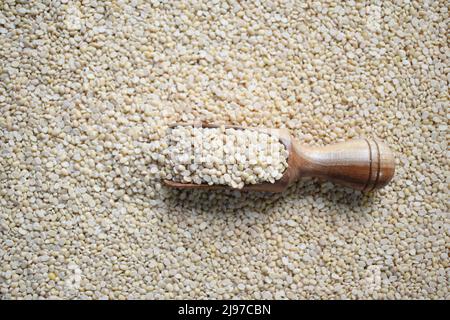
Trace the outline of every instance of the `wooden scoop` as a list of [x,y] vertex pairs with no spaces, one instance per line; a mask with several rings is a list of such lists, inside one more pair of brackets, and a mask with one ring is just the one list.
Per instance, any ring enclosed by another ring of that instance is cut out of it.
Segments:
[[[255,130],[277,136],[288,150],[288,166],[281,178],[273,183],[269,182],[244,186],[241,190],[246,191],[274,192],[282,192],[290,185],[303,177],[315,177],[365,192],[369,192],[383,187],[392,179],[395,169],[394,155],[387,145],[377,140],[357,139],[322,147],[314,147],[302,145],[291,137],[288,130],[284,129],[250,128],[235,126],[224,126],[228,128]],[[211,190],[231,188],[225,185],[213,185],[203,184],[181,183],[168,180],[164,180],[165,184],[170,187],[182,189],[202,189]],[[217,128],[221,125],[201,124],[174,124],[169,127],[186,126],[192,126],[210,128]]]

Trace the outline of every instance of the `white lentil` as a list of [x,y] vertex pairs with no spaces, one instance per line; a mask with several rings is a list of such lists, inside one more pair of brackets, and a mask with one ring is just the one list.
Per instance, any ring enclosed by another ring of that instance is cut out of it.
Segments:
[[[448,299],[448,175],[448,1],[319,2],[297,3],[286,1],[228,1],[217,4],[206,1],[95,1],[39,1],[7,1],[0,12],[0,295],[2,299],[74,298],[78,299],[175,298],[199,299],[214,298],[288,299],[334,298],[365,299]],[[397,169],[393,182],[373,195],[364,195],[314,180],[300,181],[281,195],[228,192],[173,191],[164,187],[159,180],[172,178],[164,165],[168,147],[164,141],[168,124],[199,121],[230,124],[248,127],[288,128],[294,137],[307,144],[320,145],[361,136],[383,138],[396,153]]]
[[[203,183],[225,185],[240,189],[246,184],[253,184],[265,182],[273,183],[282,177],[287,165],[288,152],[278,137],[249,129],[217,128],[201,128],[189,126],[179,126],[170,130],[168,134],[166,168],[172,176],[172,180],[185,183]],[[256,150],[255,141],[264,140],[263,148]],[[265,167],[263,171],[260,166]]]

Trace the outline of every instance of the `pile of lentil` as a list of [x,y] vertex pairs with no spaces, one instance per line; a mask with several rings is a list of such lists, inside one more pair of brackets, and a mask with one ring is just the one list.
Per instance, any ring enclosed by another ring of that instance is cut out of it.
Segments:
[[[448,260],[449,226],[448,187],[448,76],[449,54],[447,38],[448,1],[303,1],[94,1],[23,1],[5,0],[0,3],[0,294],[2,299],[33,298],[95,299],[232,298],[284,299],[309,298],[408,298],[449,299]],[[161,164],[165,161],[163,141],[168,124],[193,121],[273,128],[285,127],[301,142],[319,146],[360,136],[380,138],[388,143],[396,154],[397,174],[386,188],[369,195],[309,179],[299,182],[280,195],[228,192],[176,191],[160,185],[168,173]]]
[[226,128],[222,125],[218,128],[205,128],[189,126],[178,126],[170,130],[166,136],[168,149],[161,151],[166,157],[165,169],[170,172],[165,179],[186,183],[217,185],[225,185],[239,190],[246,185],[268,182],[273,183],[281,178],[287,167],[288,150],[276,135],[258,131],[258,129],[244,129]]

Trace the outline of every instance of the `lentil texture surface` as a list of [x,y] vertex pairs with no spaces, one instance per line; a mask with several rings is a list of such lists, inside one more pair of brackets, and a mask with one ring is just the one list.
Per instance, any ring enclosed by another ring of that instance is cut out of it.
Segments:
[[225,185],[237,189],[241,189],[246,185],[268,182],[273,183],[281,178],[287,167],[288,150],[277,136],[251,129],[242,129],[226,128],[222,125],[218,128],[202,128],[190,126],[179,126],[169,130],[166,136],[168,148],[162,152],[166,157],[164,170],[168,172],[165,179],[187,183],[215,185]]
[[[448,1],[167,1],[23,1],[5,0],[0,2],[0,298],[5,299],[30,298],[120,299],[205,298],[309,299],[316,298],[406,298],[449,299],[448,120],[449,96]],[[228,192],[175,191],[160,185],[167,172],[162,168],[165,133],[170,123],[200,121],[258,127],[288,128],[294,137],[307,144],[322,145],[362,136],[379,138],[387,142],[396,153],[397,169],[392,183],[370,196],[313,180],[299,182],[280,195]]]

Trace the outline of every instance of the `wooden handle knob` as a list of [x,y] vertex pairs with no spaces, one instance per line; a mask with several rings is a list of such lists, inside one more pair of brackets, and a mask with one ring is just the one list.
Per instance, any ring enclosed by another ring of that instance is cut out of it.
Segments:
[[336,183],[367,192],[383,187],[392,179],[395,169],[395,164],[394,155],[387,145],[377,140],[362,139],[358,139],[323,147],[300,147],[300,154],[301,162],[299,176],[310,176],[322,178]]

